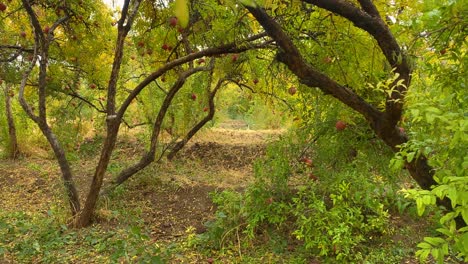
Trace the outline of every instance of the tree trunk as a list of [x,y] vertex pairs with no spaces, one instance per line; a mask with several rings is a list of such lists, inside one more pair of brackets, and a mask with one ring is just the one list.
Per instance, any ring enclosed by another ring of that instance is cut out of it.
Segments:
[[108,133],[103,146],[98,164],[96,168],[87,198],[83,209],[80,213],[79,217],[75,221],[74,226],[79,228],[88,226],[92,223],[92,219],[94,212],[99,196],[100,190],[102,186],[104,176],[110,161],[111,155],[114,149],[118,133],[120,122],[114,119],[110,120],[108,119],[107,129]]
[[[434,178],[435,171],[428,163],[427,157],[423,155],[419,155],[410,162],[406,162],[406,168],[411,176],[422,189],[427,190],[431,190],[433,186],[435,186],[438,184]],[[408,142],[408,139],[405,134],[400,132],[399,129],[395,129],[392,134],[387,131],[379,131],[374,128],[374,130],[379,137],[395,152],[399,151],[398,145]],[[449,198],[445,197],[444,199],[438,199],[437,204],[444,207],[449,210],[453,210],[451,202]],[[457,228],[461,228],[467,225],[461,215],[459,215],[455,220]]]
[[225,80],[223,79],[219,80],[215,88],[210,92],[208,100],[209,104],[209,113],[189,131],[183,139],[175,144],[175,145],[171,150],[167,157],[168,160],[172,160],[178,152],[179,151],[185,146],[194,135],[211,120],[213,119],[215,113],[215,109],[214,98],[217,92],[221,87],[221,86]]
[[116,107],[117,85],[119,78],[122,64],[125,42],[126,37],[131,28],[139,7],[141,0],[132,1],[132,6],[130,6],[130,1],[125,1],[122,9],[121,16],[117,24],[118,33],[114,53],[114,58],[111,72],[107,88],[107,105],[106,109],[107,119],[107,135],[102,148],[101,153],[85,203],[84,207],[77,219],[74,219],[76,227],[85,227],[91,224],[94,212],[99,196],[105,174],[110,161],[111,155],[115,146],[119,130],[123,117],[123,112],[121,116],[116,115]]
[[55,135],[50,128],[45,122],[40,122],[39,126],[42,132],[47,139],[53,150],[61,171],[63,182],[68,198],[72,215],[73,216],[77,215],[80,210],[80,205],[79,196],[74,182],[71,168],[66,156],[65,152]]
[[[371,127],[379,137],[394,151],[398,151],[397,146],[407,141],[406,136],[400,133],[398,127],[394,126],[399,119],[399,115],[394,113],[401,113],[401,110],[390,111],[392,115],[380,111],[357,94],[349,87],[341,85],[326,75],[320,72],[307,62],[289,37],[283,30],[280,25],[267,14],[263,9],[250,7],[247,8],[259,22],[271,37],[275,40],[281,51],[277,55],[278,60],[283,63],[299,78],[301,82],[310,87],[317,87],[325,93],[331,95],[359,113],[368,121]],[[369,32],[374,38],[378,39],[382,49],[386,55],[392,53],[399,54],[400,50],[391,33],[380,21],[378,15],[371,16],[363,11],[348,3],[343,1],[333,0],[334,5],[326,1],[320,1],[310,1],[324,8],[338,13],[344,17],[358,24],[357,26]],[[408,169],[415,181],[423,188],[429,189],[435,183],[432,170],[428,165],[424,157],[420,157],[409,164]],[[402,69],[399,79],[403,79],[409,86],[409,74],[406,60],[402,60],[400,65],[394,66]],[[395,64],[391,56],[387,56],[391,65]],[[400,109],[401,101],[398,105],[392,104],[392,106]],[[365,9],[372,10],[367,5]],[[362,2],[369,3],[367,0]],[[363,21],[359,22],[360,17]],[[408,89],[405,85],[404,89]]]
[[[312,88],[317,88],[334,97],[359,113],[367,120],[375,133],[395,152],[399,151],[398,146],[408,141],[407,136],[400,132],[396,124],[400,120],[405,95],[410,83],[410,68],[406,58],[389,29],[382,20],[376,8],[370,0],[359,0],[362,10],[347,1],[335,0],[304,0],[335,13],[353,22],[355,26],[367,31],[378,43],[387,60],[399,75],[390,87],[396,88],[386,100],[385,112],[381,112],[357,94],[349,87],[344,86],[319,71],[306,61],[291,39],[276,21],[272,18],[261,7],[245,6],[249,11],[276,42],[280,50],[277,55],[277,59],[288,67],[299,79],[302,83]],[[438,183],[433,178],[434,172],[427,162],[427,158],[422,155],[407,164],[408,171],[421,188],[428,190]],[[447,198],[437,202],[451,210],[451,204]],[[456,220],[459,225],[464,223],[461,218]],[[404,84],[398,85],[398,81]],[[401,60],[396,59],[401,56]]]
[[12,95],[9,94],[13,92],[10,86],[7,85],[4,90],[5,102],[5,106],[8,128],[9,139],[8,146],[8,156],[10,159],[14,159],[18,158],[20,154],[18,146],[17,136],[16,131],[16,127],[15,125],[12,111],[11,100]]
[[157,116],[154,122],[152,132],[151,140],[149,149],[143,156],[138,163],[134,165],[127,168],[120,173],[109,188],[104,192],[106,193],[113,189],[124,182],[139,171],[145,168],[155,160],[156,148],[159,142],[159,137],[162,126],[167,112],[174,98],[183,86],[189,76],[201,71],[212,70],[213,65],[209,65],[211,66],[193,68],[186,71],[181,74],[178,79],[171,88],[168,92],[160,108]]

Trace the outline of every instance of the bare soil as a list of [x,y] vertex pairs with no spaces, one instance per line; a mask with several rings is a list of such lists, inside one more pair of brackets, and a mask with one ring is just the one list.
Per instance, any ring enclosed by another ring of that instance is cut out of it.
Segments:
[[152,235],[159,240],[172,240],[184,235],[188,228],[193,228],[196,233],[202,233],[206,231],[205,224],[208,220],[212,219],[216,208],[211,199],[210,193],[227,189],[242,189],[252,180],[253,172],[252,165],[254,161],[265,153],[266,142],[276,139],[282,132],[275,130],[252,131],[248,130],[218,128],[205,131],[192,140],[176,157],[172,162],[163,162],[156,167],[163,168],[159,178],[162,183],[156,187],[138,186],[137,189],[144,190],[139,196],[134,196],[134,199],[148,201],[151,205],[144,215],[145,222],[151,227]]
[[[215,209],[210,197],[210,193],[226,189],[242,189],[252,180],[253,172],[252,165],[254,161],[265,153],[266,142],[276,139],[283,132],[279,130],[248,130],[240,121],[223,124],[222,128],[214,128],[200,132],[175,158],[172,162],[165,161],[152,165],[146,170],[126,183],[125,206],[144,205],[143,219],[146,225],[150,227],[153,238],[161,241],[170,241],[182,236],[191,227],[197,234],[205,231],[205,223],[213,217]],[[59,168],[54,159],[46,154],[37,158],[33,156],[25,157],[18,161],[0,161],[0,210],[11,211],[21,210],[28,212],[38,212],[46,214],[52,206],[62,206],[66,211],[67,205],[63,201],[62,186]],[[86,192],[94,169],[96,157],[73,162],[75,179],[82,198]],[[115,156],[123,161],[128,157],[137,158],[143,147],[132,140],[118,143]],[[100,208],[97,213],[99,224],[113,226],[114,222],[109,220],[107,208]]]
[[[267,143],[280,137],[284,130],[248,130],[242,122],[234,121],[217,128],[202,131],[171,161],[164,160],[157,164],[152,165],[125,183],[126,192],[113,203],[120,203],[123,208],[137,207],[142,209],[141,218],[149,229],[153,240],[170,243],[183,238],[189,229],[199,234],[206,231],[205,223],[214,217],[215,207],[211,199],[211,193],[227,189],[243,190],[253,179],[253,164],[256,159],[264,155]],[[0,160],[0,210],[9,211],[39,212],[45,215],[52,206],[67,209],[67,205],[64,201],[60,174],[57,162],[42,149],[42,155],[25,157],[17,161]],[[96,159],[95,155],[73,162],[75,179],[83,197],[88,187]],[[136,160],[144,147],[134,139],[130,138],[119,142],[114,157],[114,164]],[[421,231],[417,238],[407,242],[408,236],[396,234],[392,239],[394,243],[413,244],[421,240],[426,232],[427,226],[412,219],[393,217],[392,221],[393,225]],[[97,221],[105,228],[114,228],[118,223],[104,203],[97,211]],[[416,263],[414,257],[409,256],[403,263]]]

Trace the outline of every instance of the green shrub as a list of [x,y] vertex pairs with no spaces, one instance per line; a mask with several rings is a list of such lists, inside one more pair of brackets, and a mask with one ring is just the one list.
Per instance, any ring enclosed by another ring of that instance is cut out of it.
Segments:
[[316,185],[302,188],[299,192],[297,197],[293,198],[294,207],[293,212],[296,218],[297,228],[293,233],[297,238],[304,241],[304,247],[311,250],[315,254],[322,256],[334,256],[338,260],[359,260],[363,258],[362,252],[364,243],[371,243],[376,238],[387,232],[388,221],[389,215],[384,208],[383,204],[378,201],[376,196],[368,193],[368,189],[363,186],[343,181],[332,186],[332,191],[328,196],[317,191]]
[[136,223],[126,227],[107,230],[99,225],[80,230],[68,229],[66,225],[61,224],[54,212],[49,211],[47,215],[31,215],[21,212],[13,212],[0,214],[0,258],[21,263],[60,263],[85,262],[116,263],[121,262],[132,263],[136,262],[147,263],[165,263],[169,253],[161,249],[158,244],[151,240],[141,225]]
[[[395,193],[397,179],[387,165],[392,154],[374,142],[363,144],[355,144],[359,140],[366,142],[365,132],[357,132],[353,129],[342,134],[330,133],[330,122],[324,122],[321,129],[325,132],[314,139],[310,139],[310,131],[300,130],[284,136],[279,141],[271,143],[267,149],[266,156],[256,161],[254,166],[255,182],[242,193],[226,191],[213,195],[218,208],[215,221],[209,223],[209,231],[203,238],[206,244],[219,249],[228,246],[248,246],[263,241],[265,236],[269,238],[268,246],[285,250],[289,244],[294,244],[304,257],[322,256],[323,258],[350,262],[366,260],[368,249],[377,239],[392,232],[389,227],[389,208],[397,207],[394,201],[405,201],[401,194]],[[350,147],[356,148],[357,155],[351,158],[345,154]],[[313,166],[304,162],[306,156],[313,160]],[[376,155],[371,151],[375,151],[383,155]],[[346,137],[352,141],[344,141]]]
[[[467,8],[463,1],[441,1],[436,5],[428,3],[420,19],[416,21],[429,31],[438,30],[441,24],[449,25],[446,31],[432,36],[429,41],[434,49],[444,50],[444,52],[436,53],[426,48],[419,51],[419,70],[414,75],[413,87],[407,97],[407,125],[411,127],[408,131],[411,140],[402,146],[401,150],[396,156],[392,165],[397,168],[403,165],[405,161],[410,162],[422,154],[428,157],[429,165],[433,168],[435,173],[434,178],[437,183],[432,190],[423,190],[416,188],[406,190],[407,196],[416,202],[419,215],[437,210],[436,200],[446,198],[450,200],[452,209],[444,214],[436,211],[439,222],[437,228],[438,236],[425,237],[418,245],[419,250],[417,254],[422,262],[427,260],[430,254],[439,263],[445,263],[447,255],[456,255],[460,261],[468,262],[468,227],[457,226],[456,219],[461,220],[468,224],[468,158],[467,151],[468,143],[467,94],[466,83],[467,62],[466,49],[466,33],[462,27],[458,28],[457,24],[462,14],[467,13]],[[435,17],[431,14],[440,14]],[[450,37],[443,36],[448,33]]]

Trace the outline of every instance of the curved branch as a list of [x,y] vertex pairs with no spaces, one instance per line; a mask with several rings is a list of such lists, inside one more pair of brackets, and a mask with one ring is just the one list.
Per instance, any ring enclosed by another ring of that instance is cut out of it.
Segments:
[[26,88],[27,82],[27,81],[32,71],[33,70],[37,60],[37,55],[36,57],[37,51],[36,47],[35,46],[33,58],[30,65],[29,66],[23,74],[22,80],[21,80],[18,98],[20,104],[30,119],[31,118],[35,123],[39,123],[39,116],[35,115],[32,109],[32,108],[26,100],[24,96],[25,86]]
[[[188,77],[198,72],[202,71],[211,70],[212,66],[208,66],[204,67],[199,67],[190,69],[184,72],[180,75],[178,79],[171,88],[165,98],[161,106],[157,117],[153,125],[151,140],[149,149],[142,157],[139,162],[123,170],[112,183],[110,189],[113,189],[124,182],[129,178],[139,171],[143,169],[147,166],[154,161],[160,133],[162,126],[163,121],[165,117],[167,111],[171,103],[178,91],[182,88]],[[102,193],[108,193],[109,190],[107,190]]]
[[[23,6],[27,11],[30,21],[34,28],[35,41],[34,50],[34,55],[29,68],[25,71],[20,87],[19,100],[22,107],[30,118],[37,124],[43,134],[47,139],[55,155],[60,167],[62,174],[63,183],[66,190],[72,215],[76,215],[80,210],[80,205],[79,196],[75,184],[73,180],[73,176],[70,165],[66,157],[66,154],[57,137],[47,123],[46,112],[46,87],[47,83],[46,79],[47,73],[48,57],[49,41],[52,35],[52,31],[61,23],[65,21],[67,17],[61,18],[55,22],[48,34],[48,38],[45,37],[35,12],[30,4],[28,0],[22,0]],[[24,91],[27,80],[36,64],[38,55],[40,56],[39,67],[39,84],[38,88],[39,108],[39,114],[35,115],[31,107],[26,101],[24,97]]]
[[[375,133],[394,151],[398,151],[400,145],[408,141],[407,136],[403,133],[399,132],[396,124],[401,116],[404,94],[410,82],[410,68],[395,39],[380,17],[372,17],[348,2],[341,0],[305,0],[305,1],[334,12],[350,20],[357,26],[369,32],[378,42],[381,49],[390,63],[395,68],[395,72],[400,74],[393,84],[396,89],[386,101],[386,112],[382,113],[366,102],[351,90],[338,84],[327,76],[317,71],[310,65],[306,63],[296,47],[277,22],[272,19],[263,9],[245,6],[274,40],[275,39],[281,50],[278,55],[278,59],[289,67],[292,72],[305,84],[312,87],[318,87],[323,91],[330,94],[360,113],[368,120]],[[427,190],[438,183],[433,179],[434,171],[428,164],[426,156],[422,155],[406,165],[413,179],[423,188]],[[437,203],[451,209],[451,203],[447,197]],[[459,218],[456,223],[463,224],[463,219]],[[395,84],[402,81],[400,85]]]
[[89,100],[84,97],[73,91],[74,92],[68,93],[64,93],[66,94],[73,97],[74,98],[76,98],[83,102],[100,113],[106,113],[106,111],[100,108],[94,104]]
[[233,82],[235,84],[242,90],[242,88],[244,88],[248,89],[251,93],[256,94],[254,93],[262,94],[264,95],[273,97],[276,100],[281,101],[290,111],[294,110],[294,108],[283,98],[281,98],[275,94],[271,92],[257,91],[250,86],[242,83],[233,79],[229,79],[229,81]]
[[277,55],[278,60],[284,63],[300,80],[304,84],[311,87],[317,87],[322,90],[325,94],[329,94],[341,101],[364,116],[368,120],[373,124],[382,116],[381,112],[347,87],[341,85],[326,75],[318,71],[311,65],[307,63],[297,48],[288,35],[282,30],[281,26],[268,15],[263,9],[259,8],[246,7],[254,16],[267,32],[276,42],[280,49]]
[[376,7],[371,0],[358,0],[363,10],[370,15],[376,17],[380,17],[380,13],[378,11]]
[[398,43],[388,27],[381,17],[375,5],[369,0],[358,0],[364,10],[360,9],[348,1],[342,0],[303,0],[303,1],[317,6],[339,15],[349,20],[357,27],[362,29],[369,33],[377,42],[381,50],[392,68],[398,74],[398,78],[390,85],[390,89],[393,89],[386,101],[385,117],[388,121],[384,130],[391,131],[401,118],[404,98],[411,81],[411,69],[407,57],[401,49]]
[[215,112],[215,107],[214,100],[215,96],[218,91],[222,86],[222,84],[228,79],[220,79],[214,89],[209,94],[208,99],[209,107],[209,111],[207,115],[201,120],[187,133],[183,139],[176,143],[167,156],[167,160],[172,160],[175,156],[188,142],[195,134],[211,120],[213,119]]
[[32,8],[28,0],[22,0],[23,6],[28,14],[31,23],[34,29],[35,36],[36,36],[41,44],[45,42],[45,37],[43,33],[42,35],[42,29],[39,21],[36,14]]
[[0,50],[5,49],[13,50],[15,51],[11,54],[9,54],[5,55],[10,57],[5,59],[0,59],[0,62],[12,62],[19,57],[22,53],[22,52],[26,52],[33,53],[34,51],[34,49],[22,47],[23,46],[13,45],[0,45]]
[[[190,54],[167,63],[156,71],[152,73],[148,76],[141,82],[137,85],[127,97],[117,112],[115,119],[120,120],[133,99],[148,85],[153,81],[160,77],[166,72],[178,66],[183,64],[205,56],[211,56],[228,53],[237,53],[252,49],[263,48],[271,42],[263,42],[261,43],[255,43],[250,46],[244,45],[240,47],[238,43],[232,43],[224,45],[218,47],[210,48],[194,53]],[[248,43],[262,38],[266,36],[266,32],[249,37],[243,41]]]

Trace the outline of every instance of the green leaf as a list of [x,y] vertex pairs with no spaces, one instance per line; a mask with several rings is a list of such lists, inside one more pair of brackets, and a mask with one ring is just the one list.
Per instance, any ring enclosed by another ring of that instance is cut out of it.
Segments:
[[438,248],[433,248],[431,251],[431,253],[434,258],[435,259],[439,262],[437,263],[440,263],[439,258],[440,260],[440,253]]
[[417,243],[417,247],[423,249],[431,249],[432,247],[431,245],[425,242],[422,242],[418,244]]
[[411,152],[409,153],[408,153],[407,157],[407,161],[410,162],[412,162],[414,158],[416,153],[415,152]]
[[188,0],[175,0],[175,15],[178,19],[181,26],[183,28],[187,27],[189,23],[189,15]]
[[448,196],[451,201],[452,207],[455,208],[457,204],[458,198],[458,194],[457,189],[452,187],[453,188],[448,189],[447,194],[447,198]]
[[443,239],[439,237],[424,237],[424,241],[428,242],[429,243],[434,246],[439,246],[437,245],[445,243],[447,242]]
[[422,216],[423,212],[424,214],[425,207],[423,203],[422,199],[416,199],[417,209],[418,215],[421,216]]
[[435,115],[431,113],[426,113],[426,119],[429,124],[432,124],[433,123],[436,116],[437,115]]
[[420,112],[419,109],[412,109],[411,112],[412,116],[416,117],[419,116]]
[[466,224],[467,222],[468,224],[468,207],[464,207],[464,208],[459,209],[461,213],[462,217]]
[[440,198],[443,199],[445,196],[445,194],[447,190],[449,187],[446,185],[442,185],[438,186],[431,191]]
[[428,112],[430,112],[438,115],[442,114],[441,110],[435,107],[427,107],[425,110]]
[[241,4],[245,5],[243,6],[255,7],[257,6],[255,0],[240,0]]
[[435,203],[435,199],[433,199],[433,196],[427,195],[426,195],[422,197],[423,202],[425,205],[429,205],[433,204],[433,200]]
[[444,243],[446,244],[443,244],[441,250],[442,250],[442,254],[444,255],[448,255],[449,253],[449,248],[448,243]]
[[390,166],[389,164],[390,168],[394,171],[397,171],[402,169],[404,165],[404,160],[403,160],[399,158],[395,158],[390,161]]
[[464,254],[465,258],[468,256],[468,233],[464,233],[464,234],[460,236],[460,237],[456,242],[454,246],[455,250],[461,252],[459,253]]
[[453,212],[449,212],[451,213],[448,213],[445,215],[440,219],[440,223],[443,224],[449,221],[454,219],[455,217],[455,213]]
[[421,262],[424,262],[428,257],[430,253],[430,249],[424,249],[422,250],[418,250],[416,254],[418,256],[419,254],[419,258]]
[[451,231],[445,228],[439,228],[435,230],[439,231],[438,232],[443,234],[449,237],[451,237],[453,234],[450,232]]

